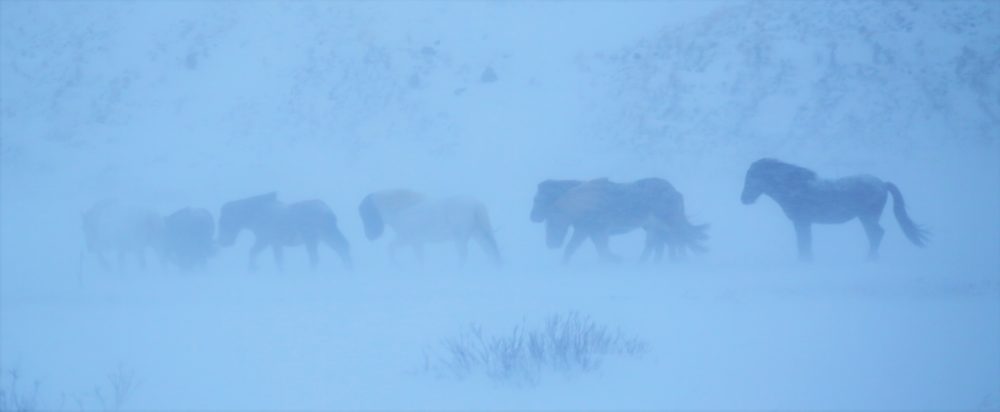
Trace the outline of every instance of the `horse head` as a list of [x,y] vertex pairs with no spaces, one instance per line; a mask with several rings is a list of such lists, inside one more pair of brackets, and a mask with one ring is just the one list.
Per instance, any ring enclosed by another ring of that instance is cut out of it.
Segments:
[[[168,216],[164,221],[163,240],[163,249],[171,260],[183,269],[191,269],[196,263],[205,261],[214,254],[217,247],[215,237],[215,221],[211,213],[205,209],[190,207],[185,207]],[[235,239],[235,235],[226,241],[231,241]]]
[[745,178],[744,188],[741,197],[742,204],[753,204],[760,195],[765,193],[772,194],[793,189],[817,177],[816,173],[809,169],[769,158],[763,158],[752,163],[747,172]]
[[217,243],[221,246],[226,247],[233,245],[239,232],[248,227],[252,224],[253,219],[257,218],[268,207],[278,202],[276,192],[270,192],[265,194],[228,202],[223,205],[219,214]]
[[745,205],[753,204],[763,192],[761,177],[758,169],[756,167],[759,161],[753,164],[748,170],[745,176],[745,180],[743,190],[741,194],[741,202]]
[[358,208],[364,227],[366,237],[370,240],[378,239],[384,231],[384,222],[379,209],[375,203],[374,194],[370,194],[363,199]]
[[538,223],[546,220],[550,215],[555,202],[569,190],[581,184],[581,181],[573,180],[546,180],[538,184],[530,216],[531,221]]

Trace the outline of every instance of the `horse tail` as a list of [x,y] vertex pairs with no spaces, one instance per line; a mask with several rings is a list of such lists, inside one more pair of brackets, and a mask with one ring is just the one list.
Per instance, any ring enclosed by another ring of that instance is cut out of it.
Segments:
[[502,264],[502,260],[497,243],[493,234],[493,230],[487,209],[484,205],[480,204],[476,207],[474,214],[475,224],[479,237],[480,243],[487,255],[498,265]]
[[920,247],[925,246],[929,233],[927,230],[913,222],[906,211],[903,197],[897,186],[889,182],[885,182],[885,186],[893,198],[893,210],[897,220],[907,238],[914,244]]
[[374,202],[373,195],[369,193],[363,200],[359,206],[359,213],[363,222],[366,236],[369,240],[374,240],[379,238],[382,234],[384,230],[384,221],[382,217],[381,212]]
[[335,219],[332,226],[328,231],[327,236],[329,246],[336,252],[341,259],[343,264],[348,270],[353,269],[353,262],[350,251],[350,244],[337,225]]
[[709,228],[709,224],[703,224],[695,225],[689,222],[686,217],[681,222],[678,238],[683,246],[698,254],[706,253],[709,249],[702,243],[708,239],[707,230]]
[[86,254],[86,250],[82,249],[81,248],[79,256],[77,271],[77,276],[78,286],[83,286],[83,269]]
[[670,194],[673,196],[668,203],[663,216],[670,230],[670,237],[676,245],[700,254],[708,251],[708,247],[704,246],[703,242],[708,239],[707,230],[710,226],[707,224],[694,225],[689,221],[685,211],[683,195],[682,195],[671,187]]

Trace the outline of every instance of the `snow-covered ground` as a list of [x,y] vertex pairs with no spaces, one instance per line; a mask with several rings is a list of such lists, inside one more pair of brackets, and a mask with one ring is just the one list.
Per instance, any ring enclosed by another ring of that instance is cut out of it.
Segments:
[[[0,379],[0,408],[29,403],[37,409],[216,410],[358,409],[1000,409],[1000,121],[995,50],[1000,14],[997,3],[838,3],[837,13],[820,13],[823,3],[697,2],[434,3],[0,2]],[[337,213],[358,265],[350,273],[325,249],[318,270],[309,271],[304,250],[289,249],[283,274],[264,253],[258,273],[245,271],[250,233],[193,274],[160,267],[150,254],[150,268],[107,273],[83,250],[80,213],[99,199],[112,196],[147,205],[162,213],[193,205],[217,213],[225,201],[274,190],[286,201],[321,198]],[[620,180],[659,175],[683,191],[691,221],[710,224],[709,252],[678,263],[638,264],[642,238],[636,232],[613,239],[612,248],[628,258],[621,265],[602,264],[587,244],[567,266],[544,243],[544,228],[528,220],[535,185],[542,179],[605,177]],[[777,156],[815,169],[825,177],[867,172],[898,184],[913,218],[934,233],[927,248],[909,245],[889,209],[881,219],[886,231],[880,262],[865,262],[865,238],[858,222],[814,228],[816,262],[795,264],[793,229],[774,202],[738,203],[747,165],[760,156]],[[471,324],[496,337],[574,311],[646,344],[642,356],[606,356],[594,371],[543,371],[536,383],[510,382],[475,373],[462,379],[441,374],[430,363]],[[492,269],[474,247],[467,265],[459,265],[451,244],[429,247],[425,264],[388,264],[385,240],[367,242],[357,212],[358,201],[372,190],[406,186],[437,195],[469,194],[487,203],[506,266]],[[749,59],[748,49],[771,58]]]
[[[858,264],[819,269],[807,266],[751,267],[688,263],[667,268],[613,268],[486,272],[453,271],[259,274],[221,273],[186,275],[151,273],[93,277],[78,285],[71,276],[35,289],[5,287],[3,298],[4,365],[41,382],[38,402],[46,407],[100,406],[93,387],[110,392],[109,375],[123,368],[139,381],[126,398],[126,409],[261,409],[626,408],[953,409],[997,406],[1000,323],[1000,286],[995,276],[963,274],[934,269],[899,272],[889,267]],[[640,358],[607,358],[595,373],[544,374],[535,386],[513,385],[476,375],[461,381],[425,371],[425,356],[472,322],[499,336],[522,322],[536,324],[544,317],[576,310],[643,340],[650,350]]]

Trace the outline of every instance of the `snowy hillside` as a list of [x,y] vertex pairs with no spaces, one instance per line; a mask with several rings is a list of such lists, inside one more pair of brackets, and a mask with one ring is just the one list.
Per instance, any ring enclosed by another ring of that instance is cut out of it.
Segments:
[[[0,408],[33,410],[774,409],[1000,409],[1000,69],[1000,2],[713,2],[696,0],[661,2],[118,2],[0,1]],[[320,249],[318,269],[310,270],[304,247],[287,247],[283,272],[265,250],[254,273],[247,268],[254,235],[245,231],[200,269],[189,273],[161,264],[150,252],[148,267],[107,270],[85,248],[82,213],[103,198],[121,199],[165,215],[186,206],[205,208],[217,217],[224,202],[273,191],[286,202],[317,198],[330,206],[349,245],[355,269],[347,272],[330,249]],[[588,241],[567,265],[546,244],[545,225],[529,220],[537,183],[545,179],[635,179],[654,176],[669,180],[682,194],[690,221],[708,225],[707,252],[676,263],[638,264],[644,240],[639,230],[612,238],[610,246],[625,262],[604,263]],[[773,200],[739,204],[748,164],[765,155],[801,164],[827,178],[867,172],[899,186],[913,219],[932,232],[928,247],[909,244],[888,204],[880,220],[885,232],[880,262],[865,262],[866,238],[858,222],[814,226],[814,263],[796,263],[793,227]],[[407,249],[398,263],[389,261],[390,239],[368,240],[358,205],[371,191],[406,187],[432,196],[469,195],[483,202],[505,265],[494,268],[475,245],[463,265],[452,242],[427,245],[423,264]]]
[[755,2],[719,10],[686,26],[668,28],[611,54],[584,62],[597,76],[595,83],[608,97],[593,109],[610,113],[598,119],[614,144],[624,141],[636,149],[665,153],[677,149],[709,150],[720,144],[763,147],[773,151],[822,150],[849,151],[862,147],[881,151],[906,151],[943,145],[996,144],[1000,134],[1000,47],[999,7],[993,2]]

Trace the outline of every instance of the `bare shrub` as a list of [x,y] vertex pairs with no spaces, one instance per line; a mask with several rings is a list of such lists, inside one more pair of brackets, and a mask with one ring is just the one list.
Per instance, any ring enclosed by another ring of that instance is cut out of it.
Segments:
[[74,400],[79,410],[90,410],[115,411],[122,410],[125,403],[135,391],[139,384],[134,372],[120,364],[116,369],[107,375],[108,380],[106,384],[96,385],[94,389],[93,398],[85,394],[75,395],[63,393],[60,402],[56,404],[44,404],[39,401],[39,390],[41,383],[37,379],[29,388],[21,383],[22,377],[18,369],[5,370],[0,375],[0,412],[28,412],[40,410],[51,410],[64,409],[66,399]]
[[0,379],[0,411],[25,412],[37,410],[37,397],[40,383],[38,380],[32,383],[30,390],[19,386],[20,374],[17,369],[11,369],[2,374],[6,379]]
[[523,321],[507,335],[486,335],[479,324],[472,324],[461,330],[458,336],[444,340],[439,348],[431,353],[425,352],[425,371],[460,378],[481,373],[494,380],[515,383],[536,383],[543,371],[553,371],[568,374],[597,370],[605,358],[611,356],[629,357],[642,355],[647,351],[646,344],[637,338],[625,336],[621,331],[597,324],[588,316],[575,312],[564,315],[553,315],[548,317],[541,326],[530,327]]
[[110,397],[106,399],[100,386],[94,387],[95,395],[103,410],[108,411],[116,411],[120,410],[133,391],[137,388],[138,384],[134,371],[126,368],[120,364],[115,371],[108,374],[108,383],[110,390]]

